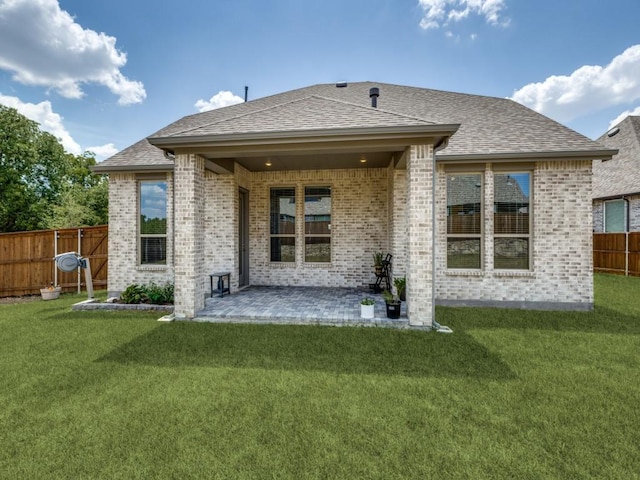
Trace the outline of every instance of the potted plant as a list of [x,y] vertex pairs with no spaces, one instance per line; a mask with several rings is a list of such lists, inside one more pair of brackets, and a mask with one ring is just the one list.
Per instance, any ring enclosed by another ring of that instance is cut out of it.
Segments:
[[397,319],[400,317],[401,303],[398,297],[393,295],[390,291],[386,290],[382,293],[386,304],[386,308],[387,318],[393,319]]
[[52,282],[48,287],[40,289],[41,295],[43,300],[50,300],[57,299],[59,296],[61,292],[61,287],[59,286],[54,286]]
[[382,267],[383,265],[384,253],[381,251],[377,252],[373,252],[374,265],[375,273],[379,276],[382,272]]
[[360,301],[361,313],[361,318],[368,319],[374,319],[374,311],[375,301],[369,297],[365,297]]
[[406,276],[402,276],[404,277],[398,277],[394,278],[394,283],[396,290],[397,296],[399,297],[400,301],[406,301]]

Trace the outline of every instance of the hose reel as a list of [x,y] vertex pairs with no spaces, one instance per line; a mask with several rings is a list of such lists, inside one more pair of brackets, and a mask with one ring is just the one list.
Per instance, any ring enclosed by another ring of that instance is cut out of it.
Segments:
[[85,279],[88,297],[90,299],[94,298],[92,277],[89,259],[81,256],[75,252],[66,252],[55,256],[54,258],[57,268],[63,272],[70,273],[80,268],[85,271]]

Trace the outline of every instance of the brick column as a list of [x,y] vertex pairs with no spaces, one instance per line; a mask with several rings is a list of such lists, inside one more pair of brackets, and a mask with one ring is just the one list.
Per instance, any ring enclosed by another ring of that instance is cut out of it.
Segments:
[[485,272],[493,272],[494,268],[494,243],[493,239],[494,223],[494,174],[492,166],[489,162],[486,166],[484,174],[484,189],[482,202],[484,206],[484,227],[482,232],[483,236],[484,252],[484,263],[483,268]]
[[390,252],[393,256],[392,263],[392,271],[394,278],[399,277],[406,276],[407,272],[408,227],[407,210],[407,198],[406,194],[407,184],[407,173],[405,169],[396,169],[392,164],[388,169],[388,177],[389,233],[389,242]]
[[174,193],[175,203],[175,242],[174,251],[175,273],[175,317],[180,318],[193,318],[198,311],[204,308],[204,223],[204,159],[196,155],[175,155],[175,189]]
[[410,325],[431,326],[433,321],[432,314],[433,299],[432,288],[432,241],[433,232],[432,217],[433,145],[412,145],[407,160],[407,202],[408,234],[407,311]]

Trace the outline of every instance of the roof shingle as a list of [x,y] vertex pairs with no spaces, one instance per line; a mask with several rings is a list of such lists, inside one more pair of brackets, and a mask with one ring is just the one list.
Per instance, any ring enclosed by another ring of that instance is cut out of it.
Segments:
[[[319,129],[447,124],[461,124],[460,128],[451,138],[448,147],[439,153],[440,158],[463,155],[524,154],[539,152],[591,152],[603,149],[600,145],[572,130],[511,100],[506,99],[371,82],[359,82],[340,88],[332,84],[321,84],[282,93],[223,108],[184,117],[162,129],[150,137],[183,137],[242,133],[281,132]],[[117,167],[123,165],[162,164],[168,162],[161,151],[144,140],[103,162],[102,167]],[[372,108],[369,93],[371,87],[379,87],[378,108]]]
[[599,137],[597,141],[608,148],[620,150],[610,161],[594,161],[593,166],[593,198],[604,198],[636,193],[640,192],[640,116],[628,116],[616,126],[620,131],[611,137],[606,133]]

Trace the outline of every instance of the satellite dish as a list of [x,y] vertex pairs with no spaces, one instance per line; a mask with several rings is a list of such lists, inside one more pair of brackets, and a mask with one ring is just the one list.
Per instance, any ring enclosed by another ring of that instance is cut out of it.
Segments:
[[60,254],[55,257],[56,264],[59,269],[64,272],[72,272],[81,266],[79,258],[75,252],[70,252],[66,253]]
[[66,252],[68,253],[59,254],[54,257],[55,263],[60,270],[68,273],[81,268],[85,270],[85,280],[89,299],[94,299],[92,277],[90,263],[88,258],[83,258],[75,252]]

